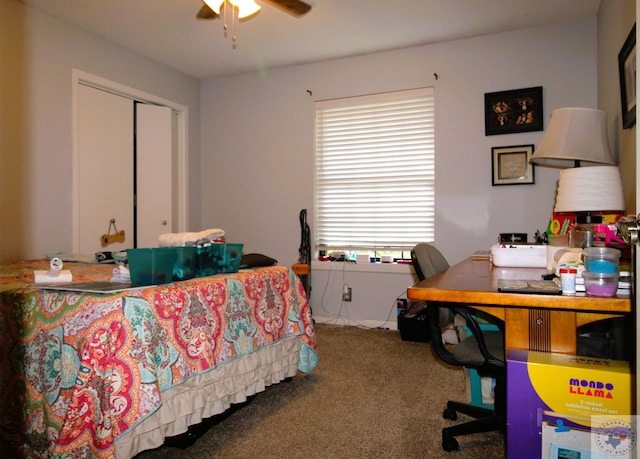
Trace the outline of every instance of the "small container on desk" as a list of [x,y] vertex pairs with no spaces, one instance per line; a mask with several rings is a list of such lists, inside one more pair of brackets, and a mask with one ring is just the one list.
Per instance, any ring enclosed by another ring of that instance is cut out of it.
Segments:
[[562,268],[559,270],[560,274],[562,294],[565,295],[575,295],[576,291],[576,286],[577,268]]
[[597,273],[585,271],[582,274],[584,281],[584,285],[587,296],[602,297],[615,297],[618,289],[619,277],[619,272],[611,273]]
[[527,233],[500,233],[498,242],[503,243],[527,243],[528,236]]
[[519,244],[495,244],[491,249],[491,259],[494,265],[500,267],[533,267],[546,268],[547,264],[547,249],[545,245]]
[[619,263],[621,254],[620,250],[607,247],[587,247],[583,249],[584,262],[586,270],[590,272],[605,273],[614,273],[618,271]]

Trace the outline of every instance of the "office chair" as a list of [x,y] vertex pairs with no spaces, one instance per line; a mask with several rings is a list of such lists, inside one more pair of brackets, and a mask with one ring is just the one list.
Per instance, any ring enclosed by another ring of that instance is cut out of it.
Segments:
[[[506,406],[504,340],[503,323],[479,311],[474,311],[459,304],[429,302],[428,307],[432,349],[441,360],[448,364],[477,370],[479,375],[495,379],[495,393],[494,410],[455,401],[448,401],[447,406],[443,413],[443,418],[456,421],[458,412],[475,418],[473,420],[442,429],[442,448],[448,452],[460,449],[455,436],[492,431],[506,432]],[[411,253],[412,263],[419,281],[432,276],[450,267],[442,253],[433,244],[421,243],[415,246]],[[459,342],[452,351],[440,338],[442,327],[452,322],[456,313],[465,320],[470,334]],[[497,325],[500,331],[482,330],[478,318],[484,318]]]

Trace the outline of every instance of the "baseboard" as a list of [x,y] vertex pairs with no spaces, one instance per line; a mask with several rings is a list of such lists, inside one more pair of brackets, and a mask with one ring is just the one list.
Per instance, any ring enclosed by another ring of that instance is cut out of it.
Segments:
[[379,328],[398,331],[397,322],[394,316],[393,320],[386,321],[374,320],[356,320],[343,316],[319,316],[314,314],[313,318],[316,323],[339,325],[346,326],[357,326],[369,328]]

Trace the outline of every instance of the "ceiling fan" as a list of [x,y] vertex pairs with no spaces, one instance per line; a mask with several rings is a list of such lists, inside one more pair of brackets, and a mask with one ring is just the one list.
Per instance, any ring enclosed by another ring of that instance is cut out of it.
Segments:
[[[296,17],[301,17],[311,10],[311,6],[308,4],[300,0],[265,0],[269,3]],[[215,19],[219,17],[219,14],[214,11],[207,3],[203,1],[203,5],[198,12],[196,16],[199,19]],[[227,0],[219,0],[220,5]],[[215,0],[216,1],[211,3],[215,3],[219,1]]]

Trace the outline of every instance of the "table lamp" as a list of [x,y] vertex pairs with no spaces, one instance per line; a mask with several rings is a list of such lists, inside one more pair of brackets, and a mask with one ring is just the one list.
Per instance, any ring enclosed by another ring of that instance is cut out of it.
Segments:
[[619,212],[625,210],[622,183],[620,173],[612,157],[608,142],[605,112],[597,109],[570,107],[553,110],[548,127],[536,151],[532,156],[530,163],[548,167],[563,168],[560,173],[554,208],[554,212],[576,214],[574,224],[593,224],[602,223],[601,213],[606,212]]
[[596,109],[571,107],[555,109],[552,114],[549,124],[539,145],[531,158],[530,162],[537,165],[560,168],[576,166],[588,163],[615,165],[609,148],[606,125],[606,112]]
[[592,166],[590,167],[579,167],[567,169],[563,169],[560,173],[554,211],[559,212],[571,212],[582,213],[610,211],[625,211],[622,182],[618,167],[614,166]]

